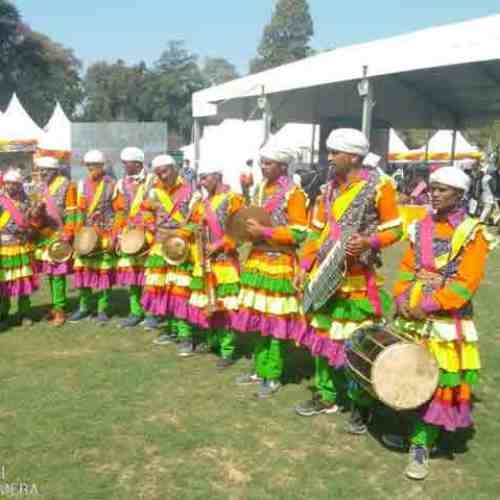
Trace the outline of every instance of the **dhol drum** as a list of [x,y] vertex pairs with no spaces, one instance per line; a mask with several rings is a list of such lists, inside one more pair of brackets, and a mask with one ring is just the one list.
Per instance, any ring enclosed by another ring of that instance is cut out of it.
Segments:
[[160,230],[157,239],[161,244],[161,248],[162,254],[166,262],[171,265],[179,265],[183,263],[188,259],[189,253],[189,241],[182,236],[178,234],[178,232],[174,230]]
[[88,256],[97,251],[99,239],[96,231],[92,226],[83,227],[76,233],[73,246],[76,254],[82,256]]
[[73,248],[70,243],[62,240],[58,240],[53,242],[52,242],[48,248],[48,253],[50,260],[56,263],[62,263],[67,261],[72,258],[73,252]]
[[140,255],[146,252],[148,248],[145,231],[141,228],[125,229],[120,237],[119,246],[119,250],[124,254],[130,256],[135,256]]
[[437,361],[425,347],[406,339],[387,327],[380,325],[375,325],[359,329],[346,347],[346,355],[348,368],[357,382],[372,395],[386,405],[398,411],[415,409],[426,403],[433,395],[438,385],[439,369]]

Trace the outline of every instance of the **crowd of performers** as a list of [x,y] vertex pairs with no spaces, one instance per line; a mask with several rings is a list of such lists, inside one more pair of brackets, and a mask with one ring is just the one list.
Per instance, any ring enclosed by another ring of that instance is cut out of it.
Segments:
[[[117,183],[105,174],[105,155],[94,149],[83,157],[89,173],[78,185],[60,174],[57,160],[45,156],[36,160],[43,179],[35,200],[24,195],[21,172],[12,169],[6,172],[0,199],[0,328],[6,330],[13,321],[9,316],[11,301],[17,298],[21,324],[32,325],[30,298],[37,289],[39,277],[46,275],[53,303],[48,320],[54,327],[93,318],[101,325],[109,325],[111,292],[114,286],[128,289],[129,313],[120,326],[159,329],[158,345],[176,343],[180,357],[196,355],[203,343],[219,354],[217,365],[221,370],[234,364],[238,335],[255,334],[253,370],[236,378],[239,385],[256,385],[258,398],[272,397],[282,386],[288,341],[307,348],[315,363],[313,398],[295,407],[302,417],[336,413],[343,397],[350,401],[349,433],[366,434],[375,400],[346,371],[346,347],[359,328],[380,321],[396,303],[396,327],[424,345],[435,356],[440,368],[439,385],[432,399],[415,413],[413,427],[406,444],[410,449],[406,476],[420,480],[428,475],[430,453],[443,430],[451,432],[472,426],[471,388],[478,379],[480,364],[477,333],[473,320],[472,299],[480,283],[491,241],[482,223],[468,215],[462,201],[471,181],[459,168],[444,166],[430,175],[431,210],[408,227],[408,248],[402,260],[392,296],[385,290],[379,269],[381,252],[404,237],[393,180],[376,169],[362,165],[370,144],[358,129],[336,129],[330,135],[326,143],[332,176],[313,206],[308,206],[307,194],[286,175],[293,156],[278,145],[266,145],[260,152],[263,181],[248,199],[228,188],[217,165],[201,164],[198,174],[203,195],[181,177],[174,158],[164,154],[153,159],[152,172],[146,172],[142,150],[128,147],[120,153],[126,175]],[[339,289],[321,307],[305,314],[302,307],[303,289],[309,277],[314,276],[333,245],[344,241],[346,273]],[[229,219],[246,205],[261,207],[269,215],[269,224],[249,217],[245,229],[254,241],[247,256],[242,260],[236,240],[225,230]],[[71,242],[83,227],[92,227],[98,236],[98,251],[57,262],[50,256],[54,243]],[[146,235],[145,249],[132,256],[120,250],[125,233],[141,227]],[[186,255],[178,260],[165,253],[165,235],[188,242]],[[68,311],[66,281],[69,276],[80,295],[77,311]],[[406,446],[401,436],[385,435],[384,442],[390,446]],[[355,226],[356,230],[346,239],[342,236]]]

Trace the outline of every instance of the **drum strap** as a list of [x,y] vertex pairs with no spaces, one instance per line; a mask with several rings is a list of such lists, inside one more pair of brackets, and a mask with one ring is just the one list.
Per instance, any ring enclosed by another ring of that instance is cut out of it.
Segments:
[[10,212],[6,210],[4,210],[0,217],[0,230],[1,230],[7,225],[11,218]]
[[92,215],[95,212],[104,192],[105,182],[103,178],[99,183],[94,193],[92,200],[88,209],[88,215]]
[[45,190],[47,212],[49,216],[57,222],[58,226],[63,226],[63,221],[58,210],[56,201],[54,198],[55,195],[63,185],[66,179],[62,176],[58,176]]
[[9,213],[9,219],[12,218],[17,226],[24,228],[28,227],[26,220],[22,212],[17,208],[15,204],[11,199],[4,195],[0,196],[0,205],[2,205],[5,211]]
[[172,199],[166,191],[162,189],[157,187],[154,191],[158,199],[162,205],[165,211],[175,222],[180,223],[184,222],[184,215],[179,211],[177,209],[187,198],[189,196],[190,190],[189,186],[183,186],[175,193]]
[[[207,225],[212,233],[216,241],[222,241],[224,234],[224,232],[218,219],[216,212],[212,207],[211,200],[206,199],[204,202],[204,208],[206,219]],[[219,197],[219,203],[223,203],[223,198]]]

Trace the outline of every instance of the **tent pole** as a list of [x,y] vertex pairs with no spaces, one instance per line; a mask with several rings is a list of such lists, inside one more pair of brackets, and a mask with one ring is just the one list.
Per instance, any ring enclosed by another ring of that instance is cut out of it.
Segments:
[[371,134],[372,124],[372,113],[375,102],[373,98],[373,88],[369,79],[367,76],[368,72],[368,66],[364,65],[363,68],[363,76],[362,80],[358,84],[358,92],[363,101],[362,122],[362,131],[370,141]]
[[267,142],[269,138],[271,130],[271,110],[269,101],[265,94],[265,90],[264,86],[261,86],[261,92],[260,96],[257,101],[258,107],[262,112],[263,137],[263,145]]
[[196,174],[198,173],[200,157],[200,123],[199,118],[195,118],[194,121],[194,132],[193,130],[194,138],[194,164],[195,162],[194,169]]
[[313,119],[312,128],[311,147],[310,166],[312,168],[314,164],[315,145],[316,133],[316,124],[314,120]]
[[454,163],[456,154],[456,146],[457,134],[457,130],[456,125],[453,130],[452,138],[451,153],[451,160],[452,164]]

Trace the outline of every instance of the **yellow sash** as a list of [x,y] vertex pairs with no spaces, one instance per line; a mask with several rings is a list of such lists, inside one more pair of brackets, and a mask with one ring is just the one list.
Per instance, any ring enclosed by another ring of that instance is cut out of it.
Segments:
[[171,213],[174,208],[174,204],[171,198],[166,191],[158,187],[154,189],[156,195],[163,207],[166,213],[170,214],[171,217],[175,222],[180,223],[184,221],[184,217],[180,211],[176,210],[172,213]]
[[105,182],[104,184],[104,179],[102,179],[97,187],[97,188],[94,194],[93,199],[89,207],[88,211],[88,215],[92,215],[96,209],[102,197],[104,190]]
[[132,204],[130,210],[129,215],[130,217],[134,217],[139,211],[143,202],[144,197],[146,189],[145,187],[145,183],[142,183],[138,188]]
[[0,230],[1,230],[7,225],[11,218],[11,215],[9,211],[5,209],[0,217]]
[[361,191],[366,184],[366,181],[362,181],[356,183],[343,193],[334,201],[332,210],[335,218],[338,222],[340,219]]
[[49,192],[50,196],[54,196],[63,184],[66,178],[62,176],[58,176],[51,184],[49,187]]

